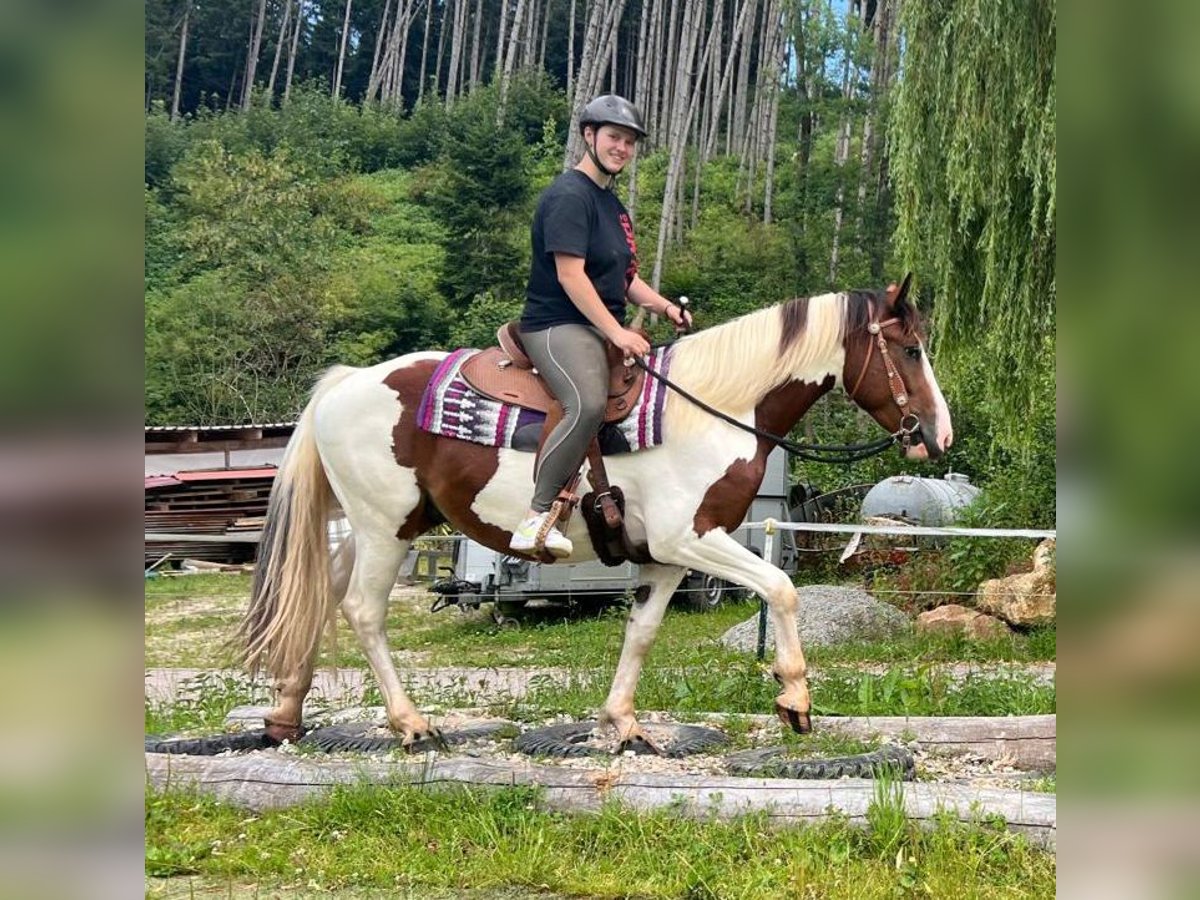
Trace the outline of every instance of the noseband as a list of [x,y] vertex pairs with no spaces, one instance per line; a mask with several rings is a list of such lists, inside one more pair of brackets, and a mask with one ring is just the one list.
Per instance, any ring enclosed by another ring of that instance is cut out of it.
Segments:
[[[892,436],[899,439],[905,451],[912,445],[912,436],[920,430],[920,421],[916,415],[906,411],[909,399],[904,382],[893,361],[883,331],[886,327],[900,323],[898,316],[882,321],[871,321],[867,326],[867,330],[873,337],[868,344],[868,350],[859,374],[849,395],[850,399],[854,400],[868,370],[875,348],[878,347],[886,369],[888,385],[894,401],[901,413],[900,427]],[[873,305],[869,310],[872,319],[874,315]]]

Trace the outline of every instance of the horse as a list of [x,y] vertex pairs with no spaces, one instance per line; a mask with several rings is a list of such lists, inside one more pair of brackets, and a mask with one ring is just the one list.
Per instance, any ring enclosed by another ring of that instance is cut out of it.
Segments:
[[[818,399],[841,384],[854,402],[903,443],[907,457],[937,459],[951,446],[951,416],[928,359],[920,316],[908,295],[911,276],[883,290],[842,292],[791,299],[675,340],[669,380],[692,397],[666,394],[660,446],[605,458],[609,479],[624,490],[626,531],[653,559],[638,569],[644,586],[633,600],[615,675],[598,719],[624,742],[647,741],[634,711],[635,686],[670,599],[689,567],[746,587],[765,599],[777,634],[773,673],[781,688],[774,709],[781,720],[800,734],[811,730],[811,702],[795,614],[799,596],[788,575],[731,538],[757,492],[773,442],[765,434],[786,435]],[[253,673],[265,668],[274,679],[275,705],[263,717],[268,738],[296,740],[302,733],[302,705],[311,685],[322,629],[339,606],[361,645],[382,691],[389,725],[406,746],[442,738],[405,693],[390,655],[384,626],[388,597],[412,540],[443,521],[484,546],[509,554],[511,531],[521,520],[533,485],[534,453],[447,438],[418,428],[414,419],[430,377],[447,352],[416,352],[366,368],[335,366],[321,376],[286,448],[270,496],[248,609],[238,629],[244,662]],[[567,564],[596,558],[582,517],[573,515],[566,530],[576,549]],[[350,535],[331,553],[327,526],[338,515],[349,521]],[[725,414],[717,419],[694,401]]]

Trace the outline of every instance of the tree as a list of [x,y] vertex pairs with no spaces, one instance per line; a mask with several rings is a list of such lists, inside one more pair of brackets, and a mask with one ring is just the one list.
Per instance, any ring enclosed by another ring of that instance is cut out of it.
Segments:
[[495,112],[498,87],[494,85],[473,94],[455,105],[438,184],[431,193],[433,212],[445,229],[446,266],[442,280],[443,293],[454,308],[461,313],[476,295],[488,293],[501,299],[518,295],[523,285],[525,255],[516,237],[526,238],[529,180],[525,170],[526,136],[509,122],[497,125]]
[[941,360],[962,373],[971,357],[985,357],[989,363],[974,373],[986,382],[985,398],[1004,419],[1006,440],[1031,446],[1027,410],[1054,370],[1055,280],[1055,83],[1056,17],[1054,0],[1011,0],[985,4],[956,0],[905,0],[900,16],[906,50],[893,120],[891,165],[899,220],[897,239],[901,255],[932,291]]

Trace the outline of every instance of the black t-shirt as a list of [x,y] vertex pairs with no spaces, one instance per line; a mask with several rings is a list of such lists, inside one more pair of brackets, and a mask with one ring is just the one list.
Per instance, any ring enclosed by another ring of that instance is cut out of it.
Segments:
[[557,278],[553,253],[560,252],[584,258],[585,272],[602,300],[619,323],[624,323],[627,290],[637,272],[636,245],[628,212],[612,191],[600,188],[584,173],[572,168],[559,176],[541,195],[531,228],[532,260],[526,302],[520,325],[523,331],[538,331],[555,325],[571,323],[589,324],[588,320],[570,299]]

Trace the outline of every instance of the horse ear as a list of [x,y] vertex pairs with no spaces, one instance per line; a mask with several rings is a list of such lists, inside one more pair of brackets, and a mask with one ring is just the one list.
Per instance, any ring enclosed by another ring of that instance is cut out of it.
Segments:
[[886,295],[888,304],[891,314],[899,319],[907,329],[916,312],[915,308],[908,296],[912,280],[912,273],[908,272],[898,287],[894,282],[889,284]]

